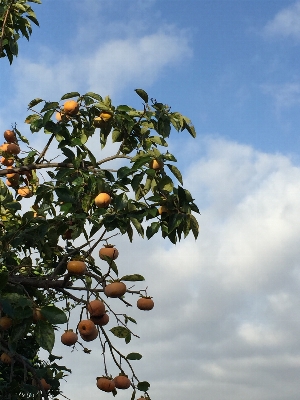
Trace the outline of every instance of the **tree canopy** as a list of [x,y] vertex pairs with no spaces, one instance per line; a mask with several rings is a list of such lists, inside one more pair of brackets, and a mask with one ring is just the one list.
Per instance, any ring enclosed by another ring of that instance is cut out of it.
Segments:
[[[60,380],[72,371],[52,351],[57,336],[68,346],[83,347],[83,359],[89,351],[84,342],[98,339],[103,355],[103,376],[91,377],[91,386],[96,380],[99,390],[112,391],[115,396],[118,390],[129,386],[132,390],[132,400],[142,396],[150,399],[149,384],[145,377],[139,377],[131,362],[143,358],[139,353],[121,354],[116,343],[123,339],[128,344],[135,335],[133,326],[138,322],[129,315],[117,313],[118,304],[123,303],[130,309],[134,295],[137,308],[145,310],[153,308],[154,303],[146,289],[140,290],[129,288],[134,282],[144,281],[143,271],[133,270],[131,275],[120,275],[117,263],[118,251],[110,242],[117,242],[117,235],[127,235],[130,243],[135,233],[148,239],[157,234],[175,244],[192,233],[197,239],[199,228],[197,220],[193,214],[199,211],[190,192],[183,187],[182,174],[176,166],[176,157],[167,150],[169,137],[174,130],[196,136],[193,125],[188,118],[152,98],[143,89],[135,89],[142,103],[139,110],[127,105],[113,105],[110,97],[91,92],[83,94],[72,92],[65,94],[57,101],[46,101],[40,98],[30,101],[25,121],[33,135],[40,135],[41,148],[33,148],[31,139],[22,134],[22,128],[11,122],[3,134],[5,142],[0,147],[1,157],[0,204],[1,257],[0,272],[0,347],[1,351],[0,392],[2,399],[49,399],[61,395]],[[39,24],[27,1],[1,1],[0,18],[2,26],[0,41],[1,56],[12,62],[17,53],[17,42],[21,34],[28,39],[31,33],[30,21]],[[118,148],[110,157],[98,158],[99,150],[113,143]],[[107,367],[108,357],[112,358],[120,376],[118,380]],[[70,315],[77,315],[78,326],[69,326]],[[42,359],[39,352],[41,348],[49,353],[48,359]],[[59,326],[63,326],[68,334],[60,338]]]

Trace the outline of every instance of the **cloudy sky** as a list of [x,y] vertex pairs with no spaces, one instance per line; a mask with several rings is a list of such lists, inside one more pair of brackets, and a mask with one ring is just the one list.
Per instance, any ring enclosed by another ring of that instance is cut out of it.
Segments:
[[[157,236],[149,241],[138,238],[129,246],[126,238],[115,239],[120,252],[118,267],[126,273],[139,272],[145,276],[156,305],[152,312],[144,313],[133,308],[127,313],[139,320],[135,332],[142,337],[133,341],[123,350],[141,352],[144,358],[136,363],[140,380],[150,380],[152,399],[233,400],[298,400],[300,388],[300,299],[299,295],[300,277],[300,181],[299,132],[300,78],[299,63],[300,41],[300,2],[285,0],[110,0],[44,0],[43,5],[35,7],[41,27],[34,29],[32,40],[21,42],[19,58],[10,67],[7,61],[1,59],[0,96],[0,128],[5,131],[16,121],[21,132],[28,133],[28,127],[23,124],[28,102],[36,96],[55,101],[67,92],[77,90],[81,92],[93,91],[105,95],[110,94],[115,104],[141,105],[133,89],[142,87],[153,97],[192,119],[198,134],[196,141],[185,133],[173,135],[170,145],[184,174],[185,186],[192,192],[201,211],[199,239],[195,242],[191,237],[174,247]],[[64,355],[73,372],[64,385],[65,395],[73,400],[109,398],[95,387],[95,377],[104,373],[99,345],[93,342],[91,355],[84,355],[80,349],[72,353],[58,343],[54,353]],[[130,393],[117,394],[119,400],[129,400]],[[34,136],[35,144],[42,140]]]

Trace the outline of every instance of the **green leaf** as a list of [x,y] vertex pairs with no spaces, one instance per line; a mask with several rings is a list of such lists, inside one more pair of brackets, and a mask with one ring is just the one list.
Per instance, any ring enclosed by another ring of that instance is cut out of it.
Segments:
[[177,167],[173,165],[167,164],[166,164],[170,170],[178,180],[181,184],[183,184],[182,180],[182,176],[181,173]]
[[67,317],[63,311],[56,307],[51,305],[47,305],[49,306],[42,307],[41,310],[42,315],[46,318],[49,323],[54,324],[63,324],[67,322]]
[[68,93],[67,93],[61,97],[61,100],[63,100],[75,97],[80,97],[80,94],[77,92],[70,92]]
[[87,96],[88,96],[99,101],[102,101],[103,100],[101,96],[93,92],[89,92],[84,95]]
[[130,330],[125,338],[125,343],[128,344],[131,340],[131,335]]
[[129,353],[126,357],[126,359],[131,360],[140,360],[142,357],[142,355],[138,353]]
[[9,275],[7,270],[4,270],[0,271],[0,291],[6,286],[8,279],[8,277]]
[[130,332],[129,329],[128,329],[124,327],[119,326],[115,327],[110,329],[110,330],[116,337],[121,338],[126,338]]
[[190,218],[190,224],[193,234],[195,238],[196,240],[199,234],[199,225],[197,220],[191,213]]
[[149,239],[155,234],[158,232],[160,225],[160,223],[158,222],[152,222],[150,226],[147,227],[146,234],[147,238]]
[[33,107],[43,101],[44,100],[40,98],[36,98],[36,99],[31,100],[29,104],[28,105],[28,109]]
[[123,276],[120,280],[125,281],[144,281],[145,279],[142,275],[138,274],[133,274],[131,275],[127,275]]
[[5,204],[5,208],[10,210],[17,211],[21,209],[21,206],[19,202],[15,201],[14,202],[10,202]]
[[126,105],[119,105],[117,108],[118,111],[125,111],[123,112],[131,111],[132,109],[132,108]]
[[133,178],[131,183],[132,189],[136,192],[140,184],[143,179],[144,175],[143,173],[139,173],[141,174],[136,174]]
[[126,319],[136,324],[137,324],[136,320],[133,318],[126,315]]
[[130,218],[131,221],[133,225],[139,234],[140,236],[144,237],[144,231],[143,227],[139,221],[135,218]]
[[148,94],[142,89],[135,89],[135,91],[142,99],[145,103],[148,103]]
[[152,143],[155,143],[160,145],[163,146],[167,147],[168,145],[167,143],[162,137],[158,136],[150,136],[149,139]]
[[44,106],[41,111],[42,112],[49,111],[47,110],[52,110],[54,112],[55,109],[59,107],[59,103],[57,102],[46,102]]
[[54,345],[55,339],[54,329],[51,324],[46,321],[39,320],[37,323],[34,330],[35,338],[40,347],[41,347],[51,353],[52,350]]
[[146,381],[140,381],[137,386],[138,390],[145,392],[147,392],[148,391],[150,387],[150,383],[149,383]]
[[118,141],[121,141],[123,137],[122,132],[120,130],[116,129],[114,129],[112,133],[112,142],[114,143]]
[[159,180],[158,185],[159,189],[162,190],[169,192],[169,193],[172,192],[174,186],[172,180],[169,176],[164,176],[163,178]]

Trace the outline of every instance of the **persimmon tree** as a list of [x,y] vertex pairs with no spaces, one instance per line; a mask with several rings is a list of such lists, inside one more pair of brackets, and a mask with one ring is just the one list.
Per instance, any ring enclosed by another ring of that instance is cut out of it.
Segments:
[[[92,92],[83,94],[72,92],[63,95],[60,100],[51,102],[38,98],[30,101],[24,125],[29,124],[31,135],[23,135],[24,128],[12,123],[4,132],[4,142],[0,147],[1,156],[0,181],[0,307],[0,348],[1,352],[0,393],[2,399],[55,399],[61,393],[60,382],[71,370],[62,364],[61,357],[52,353],[55,340],[60,340],[67,346],[82,349],[83,364],[89,350],[87,342],[98,339],[103,358],[103,368],[98,377],[91,377],[91,387],[116,394],[118,390],[132,388],[131,400],[143,396],[150,399],[149,389],[150,385],[145,377],[138,376],[134,367],[142,355],[138,353],[123,354],[118,348],[118,340],[128,343],[135,338],[134,325],[138,322],[130,316],[130,306],[150,311],[155,304],[146,289],[137,290],[133,283],[144,280],[143,271],[134,270],[128,275],[119,274],[118,249],[109,243],[117,244],[119,235],[126,235],[131,243],[135,233],[148,239],[157,234],[175,244],[191,232],[197,239],[199,227],[193,212],[199,212],[191,193],[183,187],[182,176],[176,165],[176,157],[166,150],[171,131],[186,131],[195,138],[195,131],[189,119],[154,99],[150,99],[143,89],[135,89],[141,101],[141,110],[125,105],[113,105],[111,99]],[[6,34],[11,11],[28,6],[26,1],[6,1],[6,8],[1,6],[2,19],[1,52],[11,63],[14,56]],[[117,149],[109,156],[101,157],[101,151],[106,147]],[[9,31],[18,29],[27,37],[13,19]],[[119,305],[126,306],[129,312],[121,315],[118,311]],[[40,349],[45,349],[50,355],[45,359],[41,358]],[[43,145],[37,149],[34,143],[36,134]],[[71,317],[78,322],[73,327],[69,322]],[[109,357],[113,362],[114,368],[108,366]],[[27,16],[34,11],[26,9]]]

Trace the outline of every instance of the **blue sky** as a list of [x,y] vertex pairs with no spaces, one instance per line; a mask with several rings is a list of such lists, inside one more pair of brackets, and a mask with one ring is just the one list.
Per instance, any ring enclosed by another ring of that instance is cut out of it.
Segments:
[[[38,96],[54,102],[67,92],[77,90],[83,93],[92,90],[104,96],[110,94],[115,104],[141,105],[133,89],[142,87],[153,97],[192,119],[198,134],[196,141],[184,133],[174,133],[169,148],[175,154],[184,173],[185,186],[192,192],[200,209],[200,237],[196,243],[191,237],[174,248],[157,237],[148,242],[137,238],[129,249],[126,238],[117,239],[120,252],[118,266],[130,274],[139,261],[155,303],[155,310],[145,316],[132,309],[132,315],[139,319],[138,334],[143,338],[129,346],[145,355],[139,363],[139,372],[151,381],[153,400],[165,398],[180,399],[265,400],[299,400],[300,345],[299,340],[300,230],[299,226],[300,210],[299,124],[300,84],[299,60],[300,42],[300,1],[156,0],[82,1],[44,0],[43,5],[35,7],[41,27],[35,28],[30,42],[22,41],[20,54],[11,67],[5,60],[1,60],[0,95],[0,127],[3,131],[16,121],[20,130],[31,135],[24,123],[28,101]],[[95,369],[100,375],[102,366],[95,346],[86,363],[80,350],[71,354],[58,343],[55,351],[65,355],[73,370],[65,387],[66,395],[73,400],[78,400],[87,396],[92,400],[100,397],[94,383]],[[36,135],[32,138],[37,146],[42,145],[43,137]],[[128,399],[130,394],[120,393],[118,400]]]

